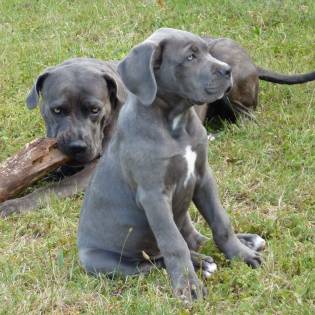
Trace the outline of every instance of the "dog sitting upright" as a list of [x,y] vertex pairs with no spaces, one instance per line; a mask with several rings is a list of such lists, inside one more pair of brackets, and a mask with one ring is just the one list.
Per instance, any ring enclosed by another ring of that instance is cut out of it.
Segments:
[[[208,165],[207,154],[208,149],[207,134],[192,106],[198,104],[210,103],[220,98],[231,89],[231,67],[212,57],[208,52],[206,43],[199,37],[187,32],[165,28],[157,31],[141,44],[135,47],[119,65],[118,70],[125,85],[129,91],[127,101],[122,108],[118,118],[117,127],[108,146],[98,165],[87,190],[81,213],[78,234],[79,257],[84,268],[90,273],[97,274],[101,273],[127,275],[148,271],[153,265],[146,259],[163,262],[170,276],[175,295],[189,301],[203,296],[203,284],[198,279],[194,269],[198,267],[198,254],[189,249],[185,225],[188,218],[188,207],[192,200],[211,228],[215,243],[228,259],[239,257],[254,268],[260,265],[261,259],[257,250],[263,247],[265,241],[258,236],[250,234],[235,235],[228,217],[220,202],[215,182]],[[215,269],[209,256],[206,265],[209,271]]]

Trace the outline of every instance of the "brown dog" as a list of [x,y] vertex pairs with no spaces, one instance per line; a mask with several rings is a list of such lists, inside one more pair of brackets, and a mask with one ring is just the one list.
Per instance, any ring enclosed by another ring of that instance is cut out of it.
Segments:
[[259,80],[282,84],[300,84],[315,80],[315,71],[309,73],[297,75],[285,75],[266,70],[256,66],[252,61],[246,50],[233,40],[226,38],[216,38],[204,37],[209,46],[209,51],[212,56],[232,66],[233,87],[226,97],[215,102],[201,107],[195,107],[202,122],[218,117],[222,119],[226,119],[230,122],[235,122],[240,114],[250,118],[254,117],[252,113],[256,108],[258,104]]

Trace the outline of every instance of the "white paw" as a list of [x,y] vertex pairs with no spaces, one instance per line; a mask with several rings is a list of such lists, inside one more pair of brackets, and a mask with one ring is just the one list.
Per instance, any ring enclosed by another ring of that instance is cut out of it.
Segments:
[[257,234],[253,241],[254,248],[256,251],[260,251],[265,248],[266,244],[266,241],[258,235]]
[[204,265],[204,269],[202,273],[203,277],[206,279],[210,278],[212,275],[217,269],[217,265],[214,263],[207,263],[205,267]]
[[214,135],[210,133],[209,133],[207,137],[208,139],[208,141],[214,141],[216,139]]

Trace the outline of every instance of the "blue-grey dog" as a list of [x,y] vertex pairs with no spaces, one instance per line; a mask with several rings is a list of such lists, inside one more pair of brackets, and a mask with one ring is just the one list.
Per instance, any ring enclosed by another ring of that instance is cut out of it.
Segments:
[[162,262],[168,271],[175,294],[188,301],[202,296],[204,292],[203,285],[198,279],[194,268],[202,268],[204,272],[210,273],[215,269],[215,265],[210,257],[204,257],[191,250],[188,209],[192,200],[211,228],[215,243],[228,259],[239,257],[254,268],[261,264],[261,259],[257,250],[263,247],[265,241],[258,236],[250,234],[235,235],[228,217],[219,200],[216,184],[209,167],[207,157],[208,144],[206,131],[193,109],[194,104],[210,103],[220,98],[232,88],[231,67],[208,54],[207,44],[199,37],[187,32],[171,29],[160,29],[139,45],[117,66],[123,82],[129,91],[128,98],[119,115],[116,129],[108,147],[101,158],[86,194],[81,213],[78,235],[79,256],[82,264],[89,273],[97,274],[102,273],[129,275],[150,270],[153,261]]

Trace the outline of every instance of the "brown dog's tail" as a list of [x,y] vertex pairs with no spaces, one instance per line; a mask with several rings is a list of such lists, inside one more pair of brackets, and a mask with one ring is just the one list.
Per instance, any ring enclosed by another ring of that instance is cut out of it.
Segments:
[[259,79],[265,81],[281,84],[290,84],[288,85],[295,84],[299,84],[304,83],[315,80],[315,71],[303,74],[293,75],[286,75],[278,73],[273,72],[259,67],[257,67]]

